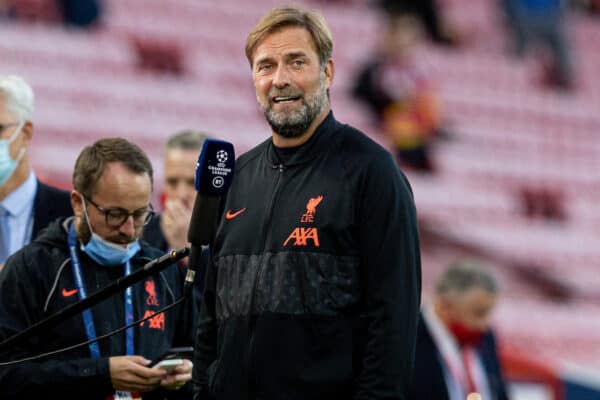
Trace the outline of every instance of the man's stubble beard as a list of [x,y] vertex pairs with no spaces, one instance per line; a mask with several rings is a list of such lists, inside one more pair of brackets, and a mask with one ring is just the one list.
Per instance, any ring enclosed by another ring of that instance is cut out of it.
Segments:
[[90,240],[91,236],[91,232],[88,225],[87,224],[85,219],[86,217],[84,216],[80,218],[76,217],[75,220],[75,224],[77,236],[81,243],[86,244]]
[[306,132],[315,119],[322,111],[328,103],[328,99],[327,90],[324,84],[324,73],[321,72],[319,88],[313,96],[301,98],[303,105],[298,109],[287,111],[274,112],[270,99],[276,96],[294,96],[298,94],[295,89],[290,89],[274,90],[270,91],[265,105],[259,101],[260,105],[269,124],[274,132],[283,137],[288,138],[293,138],[301,136]]

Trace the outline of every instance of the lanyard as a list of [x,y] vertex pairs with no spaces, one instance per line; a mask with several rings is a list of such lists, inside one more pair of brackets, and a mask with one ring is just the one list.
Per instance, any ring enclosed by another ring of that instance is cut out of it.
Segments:
[[[87,297],[86,289],[81,270],[81,266],[77,251],[77,242],[75,234],[74,225],[71,224],[68,235],[68,244],[71,257],[72,268],[75,285],[78,292],[78,297],[80,301]],[[97,338],[91,309],[87,308],[82,314],[85,328],[88,340],[93,340]],[[129,286],[125,292],[125,324],[128,325],[133,322],[132,286]],[[134,331],[133,327],[126,330],[126,355],[134,355]],[[92,358],[101,358],[98,342],[89,343],[89,347]],[[125,277],[131,273],[131,265],[129,260],[125,264]]]

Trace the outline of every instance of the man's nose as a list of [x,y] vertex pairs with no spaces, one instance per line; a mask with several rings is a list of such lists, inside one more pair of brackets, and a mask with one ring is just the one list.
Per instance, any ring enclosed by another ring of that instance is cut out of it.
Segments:
[[120,233],[128,237],[134,237],[135,235],[135,228],[134,219],[132,215],[129,215],[125,221],[119,228]]
[[273,85],[278,88],[282,88],[290,84],[290,77],[288,69],[286,65],[284,64],[280,64],[282,65],[278,65],[277,69],[275,71],[273,78]]
[[191,187],[188,185],[184,183],[180,183],[177,187],[175,193],[177,199],[182,200],[182,201],[188,198],[193,193],[195,193],[195,187]]

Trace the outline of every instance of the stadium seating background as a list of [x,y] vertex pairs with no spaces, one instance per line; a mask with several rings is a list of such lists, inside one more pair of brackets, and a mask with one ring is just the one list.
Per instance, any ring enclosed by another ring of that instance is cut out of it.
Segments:
[[[441,0],[447,18],[463,31],[467,43],[461,49],[442,49],[425,45],[420,54],[438,87],[452,136],[434,147],[440,173],[431,175],[409,173],[424,233],[423,257],[424,299],[429,297],[433,280],[452,259],[466,255],[483,257],[495,269],[504,290],[495,321],[504,349],[527,353],[567,374],[598,379],[600,368],[600,207],[600,78],[600,21],[579,15],[571,15],[569,31],[576,59],[577,91],[568,95],[542,89],[536,83],[537,64],[531,60],[513,60],[505,54],[504,35],[492,0]],[[162,144],[171,133],[188,128],[200,129],[234,143],[238,155],[268,137],[269,129],[257,107],[249,67],[243,51],[246,34],[267,9],[280,3],[272,0],[260,0],[249,3],[243,0],[107,0],[101,28],[85,31],[42,22],[0,21],[0,73],[15,73],[26,77],[36,92],[35,135],[31,153],[35,170],[42,179],[70,189],[70,176],[77,153],[86,145],[101,137],[122,136],[137,142],[147,151],[157,169],[156,182],[161,183]],[[345,1],[297,1],[323,11],[334,33],[336,74],[331,95],[336,118],[360,128],[385,146],[385,139],[378,135],[364,108],[348,95],[356,69],[371,53],[382,24],[366,0]],[[163,45],[182,57],[184,75],[160,74],[140,70],[134,48],[139,40]],[[558,221],[524,216],[520,194],[526,188],[554,190],[564,203],[566,218]]]

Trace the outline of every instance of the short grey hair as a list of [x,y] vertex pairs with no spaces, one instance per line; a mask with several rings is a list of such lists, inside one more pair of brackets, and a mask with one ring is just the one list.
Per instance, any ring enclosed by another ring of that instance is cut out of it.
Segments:
[[490,293],[495,294],[499,291],[498,285],[494,276],[477,261],[470,259],[465,259],[453,263],[442,275],[438,281],[435,290],[438,295],[445,295],[451,293],[455,293],[462,294],[474,288],[478,288]]
[[169,138],[166,144],[165,149],[167,151],[176,149],[183,150],[200,150],[202,147],[206,139],[210,137],[207,133],[197,131],[187,130],[175,134]]
[[18,76],[14,75],[0,75],[0,97],[2,97],[6,103],[6,106],[8,110],[13,116],[21,121],[31,121],[33,117],[34,105],[34,93],[30,85],[25,80]]

